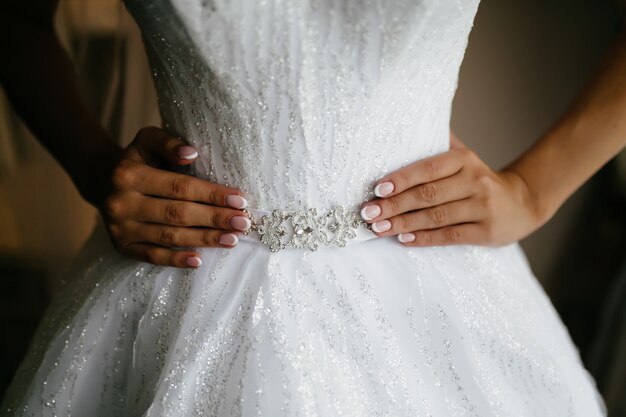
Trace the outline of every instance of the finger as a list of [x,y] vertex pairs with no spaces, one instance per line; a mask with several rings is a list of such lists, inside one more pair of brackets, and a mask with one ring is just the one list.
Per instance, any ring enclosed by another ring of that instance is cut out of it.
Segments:
[[373,200],[364,204],[361,210],[361,217],[368,223],[390,218],[403,213],[467,198],[473,194],[472,187],[473,184],[469,175],[466,175],[463,169],[455,175],[439,180],[415,186],[405,191],[390,197]]
[[372,223],[371,229],[380,236],[396,235],[400,233],[429,229],[433,229],[455,224],[463,223],[482,220],[484,217],[484,211],[483,207],[472,199],[465,199],[457,201],[423,209],[401,214],[388,219],[380,220]]
[[141,196],[138,203],[134,207],[128,216],[138,221],[156,223],[167,225],[182,226],[198,226],[207,227],[225,230],[237,230],[244,231],[250,228],[251,222],[246,213],[240,210],[212,206],[191,202],[157,198],[146,196]]
[[126,172],[119,176],[126,184],[117,183],[119,188],[130,188],[142,194],[178,200],[193,201],[205,203],[216,206],[229,207],[241,209],[247,207],[247,201],[239,190],[187,175],[159,169],[140,163],[135,163],[131,166],[127,163]]
[[379,197],[389,197],[400,193],[412,187],[444,178],[452,175],[460,171],[463,166],[467,149],[451,149],[451,150],[420,160],[414,162],[404,167],[385,176],[379,180],[374,188],[375,195]]
[[156,265],[169,266],[184,268],[198,268],[202,263],[201,257],[198,253],[193,251],[175,250],[169,249],[146,243],[133,243],[124,247],[123,252],[128,255],[140,260]]
[[130,148],[134,148],[139,155],[141,160],[153,164],[186,165],[191,164],[199,154],[196,149],[188,144],[180,137],[170,135],[167,131],[156,127],[147,127],[140,130],[134,140]]
[[202,247],[222,247],[233,248],[238,242],[238,232],[233,232],[222,230],[207,228],[182,227],[158,225],[156,224],[135,222],[130,228],[129,232],[134,242],[139,242],[156,244],[162,246],[176,246],[183,247],[187,246]]
[[406,246],[442,246],[462,244],[483,244],[485,241],[480,224],[476,223],[465,223],[456,225],[443,227],[436,229],[402,233],[397,236],[398,241]]

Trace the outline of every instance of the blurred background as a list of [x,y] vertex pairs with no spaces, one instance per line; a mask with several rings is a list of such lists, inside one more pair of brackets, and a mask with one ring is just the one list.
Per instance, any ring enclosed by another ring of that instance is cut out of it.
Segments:
[[[616,0],[482,0],[461,70],[451,125],[457,135],[495,169],[502,167],[524,151],[555,122],[581,90],[624,22],[624,6]],[[602,169],[564,205],[547,225],[521,242],[536,275],[557,308],[606,401],[610,416],[626,416],[626,223],[626,151]],[[20,123],[0,90],[0,335],[0,397],[12,377],[55,287],[55,279],[76,253],[94,226],[96,211],[83,201],[66,174]],[[62,0],[57,16],[58,31],[77,65],[85,98],[119,142],[126,145],[141,126],[159,124],[156,99],[138,31],[119,0]]]

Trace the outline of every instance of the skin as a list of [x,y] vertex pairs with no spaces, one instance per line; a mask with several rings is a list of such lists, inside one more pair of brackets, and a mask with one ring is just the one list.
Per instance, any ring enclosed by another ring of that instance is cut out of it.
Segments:
[[57,38],[52,20],[59,0],[39,0],[37,4],[15,0],[4,0],[0,6],[0,52],[11,65],[0,65],[0,80],[14,108],[38,139],[65,169],[84,198],[98,209],[104,220],[112,242],[116,249],[125,255],[154,264],[181,267],[198,267],[201,254],[195,250],[171,249],[175,246],[217,247],[231,248],[235,245],[220,244],[219,236],[239,233],[231,224],[233,218],[248,218],[244,211],[226,205],[228,195],[243,196],[240,190],[169,171],[171,167],[191,164],[193,159],[180,158],[179,152],[189,150],[181,139],[172,137],[163,130],[155,127],[142,128],[129,146],[123,149],[113,141],[86,106],[79,92],[77,79],[72,62]]
[[378,205],[381,213],[369,221],[379,237],[397,235],[400,242],[407,246],[421,246],[463,244],[476,244],[496,246],[512,243],[527,236],[547,222],[572,193],[626,146],[626,30],[618,36],[607,55],[582,93],[555,125],[538,140],[531,148],[502,170],[495,172],[451,133],[451,150],[408,165],[379,179],[374,186],[390,181],[394,186],[392,193],[365,203],[363,207]]
[[[122,254],[154,264],[186,268],[199,266],[200,252],[173,248],[182,246],[231,248],[235,246],[220,243],[219,236],[241,233],[230,224],[234,218],[248,217],[239,207],[228,207],[227,196],[244,196],[240,190],[169,171],[172,167],[188,165],[195,159],[182,157],[193,150],[183,141],[156,127],[142,128],[127,148],[117,146],[85,105],[77,87],[77,79],[70,59],[58,40],[52,22],[58,0],[40,0],[37,5],[17,0],[5,0],[0,7],[0,51],[12,65],[0,66],[0,80],[13,106],[38,139],[67,171],[83,197],[98,209],[103,218],[113,244]],[[557,124],[528,151],[503,170],[495,172],[451,133],[450,151],[415,162],[376,181],[376,185],[389,181],[395,187],[390,194],[365,203],[363,207],[379,204],[381,213],[367,223],[389,222],[391,228],[376,235],[415,237],[407,246],[463,244],[501,245],[521,239],[547,222],[562,203],[595,172],[626,145],[626,36],[622,35],[583,94]]]
[[[156,168],[159,164],[184,166],[190,164],[197,156],[197,152],[180,139],[169,136],[164,130],[154,127],[140,129],[132,144],[123,152],[110,174],[111,185],[100,208],[112,241],[120,252],[156,264],[191,267],[201,266],[200,253],[171,250],[171,246],[217,247],[233,248],[236,244],[236,237],[226,241],[220,240],[225,236],[239,235],[245,229],[237,230],[236,219],[248,218],[246,213],[237,209],[246,207],[242,191],[186,175]],[[181,151],[192,151],[195,157],[180,157]],[[241,204],[234,204],[229,196],[242,197]]]

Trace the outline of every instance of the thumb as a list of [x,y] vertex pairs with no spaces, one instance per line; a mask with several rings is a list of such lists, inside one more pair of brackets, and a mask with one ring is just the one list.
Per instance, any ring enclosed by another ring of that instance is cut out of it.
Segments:
[[145,162],[155,164],[165,163],[171,165],[189,165],[195,160],[198,154],[195,148],[189,145],[182,138],[172,136],[164,130],[156,127],[147,127],[140,130],[137,134],[132,145]]

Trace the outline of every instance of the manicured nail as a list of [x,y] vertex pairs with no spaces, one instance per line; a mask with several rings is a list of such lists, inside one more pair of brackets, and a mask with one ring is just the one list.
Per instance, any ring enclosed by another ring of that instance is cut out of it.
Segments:
[[381,214],[381,209],[379,205],[373,204],[374,205],[369,205],[362,208],[360,212],[361,217],[365,220],[371,220],[375,218]]
[[389,195],[394,189],[394,184],[391,182],[385,182],[378,184],[374,189],[374,194],[379,197],[383,197]]
[[219,240],[220,244],[232,246],[237,244],[238,242],[238,237],[234,234],[229,233],[225,233],[220,236]]
[[198,152],[192,146],[188,146],[186,145],[184,146],[180,146],[178,149],[178,156],[183,159],[193,159],[197,157],[198,156]]
[[199,267],[201,264],[202,266],[202,261],[199,257],[195,256],[191,256],[186,259],[186,264],[191,267]]
[[373,231],[378,233],[386,231],[390,229],[392,225],[390,221],[388,220],[383,220],[373,223],[371,227]]
[[398,235],[397,234],[397,239],[402,243],[406,243],[411,242],[415,240],[415,235],[412,233],[402,233]]
[[247,217],[241,216],[234,216],[230,218],[229,223],[233,228],[244,231],[250,228],[251,226],[251,221]]
[[247,200],[244,198],[238,195],[228,195],[226,198],[226,204],[233,208],[242,209],[246,207],[247,205]]

